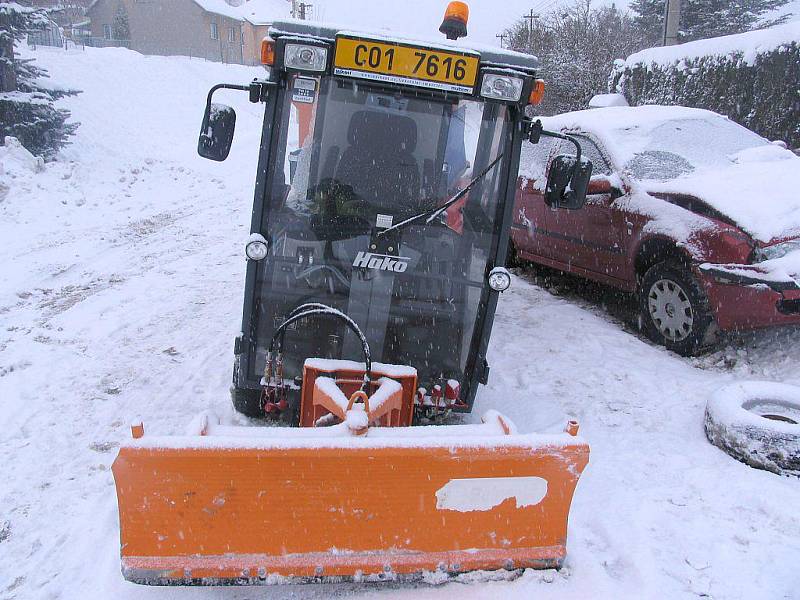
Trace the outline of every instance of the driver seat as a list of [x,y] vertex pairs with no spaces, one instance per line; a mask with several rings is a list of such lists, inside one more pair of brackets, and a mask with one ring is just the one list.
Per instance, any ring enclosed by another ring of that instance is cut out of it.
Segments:
[[355,113],[351,118],[348,130],[348,146],[341,156],[335,175],[337,181],[351,186],[360,198],[375,208],[394,211],[398,208],[413,205],[417,202],[420,191],[420,172],[413,154],[417,140],[417,124],[411,117],[364,110]]

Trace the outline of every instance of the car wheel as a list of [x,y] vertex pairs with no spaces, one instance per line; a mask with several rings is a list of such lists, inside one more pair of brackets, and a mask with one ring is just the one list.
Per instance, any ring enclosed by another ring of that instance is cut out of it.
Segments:
[[263,418],[265,415],[261,401],[261,390],[256,390],[236,387],[232,386],[230,390],[232,402],[236,411],[246,416],[253,418]]
[[707,404],[705,418],[705,432],[710,442],[738,460],[754,467],[780,474],[800,476],[800,387],[770,382],[751,381],[727,385],[714,393]]
[[647,270],[641,282],[640,295],[640,307],[644,330],[652,340],[679,354],[686,356],[694,354],[703,344],[713,320],[707,299],[700,285],[686,268],[675,262],[661,262]]

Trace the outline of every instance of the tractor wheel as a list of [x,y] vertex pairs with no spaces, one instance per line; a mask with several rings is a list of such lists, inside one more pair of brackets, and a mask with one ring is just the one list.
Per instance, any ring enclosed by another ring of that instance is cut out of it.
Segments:
[[265,415],[261,403],[261,390],[256,390],[236,387],[232,386],[230,390],[233,405],[236,411],[248,417],[255,418],[263,418]]
[[640,309],[645,333],[654,341],[683,356],[690,356],[696,353],[703,345],[714,321],[705,293],[687,268],[676,262],[663,262],[655,265],[646,271],[640,285]]
[[734,458],[751,466],[779,474],[800,476],[800,387],[777,383],[754,381],[727,385],[714,393],[707,404],[705,416],[705,432],[710,442]]
[[519,256],[515,245],[512,239],[509,239],[506,258],[505,263],[505,268],[514,268],[522,266],[522,262]]

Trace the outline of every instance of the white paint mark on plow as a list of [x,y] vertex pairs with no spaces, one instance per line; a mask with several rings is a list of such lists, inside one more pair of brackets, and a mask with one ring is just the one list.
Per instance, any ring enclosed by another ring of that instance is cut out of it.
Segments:
[[500,504],[508,498],[515,498],[517,508],[536,505],[546,496],[548,487],[547,480],[540,477],[533,476],[529,477],[507,477],[452,479],[436,492],[438,510],[455,510],[459,512],[489,510]]

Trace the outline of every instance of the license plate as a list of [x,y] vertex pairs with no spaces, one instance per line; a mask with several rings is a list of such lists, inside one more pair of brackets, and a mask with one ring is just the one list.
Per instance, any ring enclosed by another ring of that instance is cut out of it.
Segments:
[[334,66],[334,74],[344,76],[472,94],[477,76],[479,64],[479,55],[438,50],[396,43],[387,43],[337,36]]

